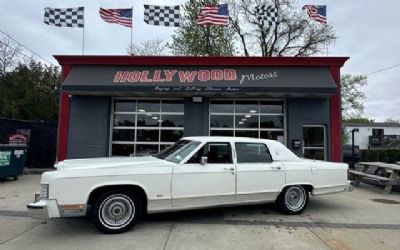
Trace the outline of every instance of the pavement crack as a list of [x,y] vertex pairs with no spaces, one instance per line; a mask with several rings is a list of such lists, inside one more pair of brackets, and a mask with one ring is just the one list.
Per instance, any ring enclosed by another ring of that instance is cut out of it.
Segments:
[[327,247],[332,250],[335,248],[333,248],[329,245],[320,237],[318,237],[320,236],[316,234],[311,228],[306,228],[316,237]]
[[34,229],[39,226],[43,224],[42,222],[41,222],[37,224],[18,234],[8,239],[3,242],[0,242],[0,245],[5,245],[6,243],[11,241],[17,238],[18,237],[23,235],[33,229]]
[[167,246],[167,244],[169,240],[171,233],[175,224],[176,223],[172,223],[172,224],[169,231],[164,245],[163,250],[165,250]]

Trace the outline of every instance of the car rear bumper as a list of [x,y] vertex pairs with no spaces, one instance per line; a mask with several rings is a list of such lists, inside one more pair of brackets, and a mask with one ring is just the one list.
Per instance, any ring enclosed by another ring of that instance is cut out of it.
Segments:
[[352,181],[347,181],[346,188],[345,192],[346,191],[349,192],[353,191],[355,186],[354,187],[354,182]]

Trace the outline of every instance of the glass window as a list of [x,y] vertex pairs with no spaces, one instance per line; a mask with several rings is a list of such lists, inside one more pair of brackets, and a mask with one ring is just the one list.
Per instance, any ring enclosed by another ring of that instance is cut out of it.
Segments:
[[161,107],[161,112],[179,112],[183,113],[184,111],[184,106],[183,101],[177,100],[162,100]]
[[229,143],[208,143],[205,145],[200,149],[189,159],[187,163],[196,164],[200,164],[201,162],[201,158],[203,157],[207,157],[207,164],[231,164],[232,162],[231,152],[231,148]]
[[112,147],[112,155],[115,156],[128,156],[134,153],[134,145],[130,144],[113,144]]
[[234,102],[232,101],[211,101],[210,106],[210,112],[215,113],[233,113],[234,111]]
[[264,101],[260,101],[260,113],[265,113],[282,114],[283,112],[283,107],[282,102],[276,102]]
[[273,116],[267,115],[269,116],[261,115],[260,118],[260,127],[263,128],[283,128],[284,121],[283,120],[283,116]]
[[303,127],[303,134],[304,146],[307,147],[324,147],[324,127]]
[[161,126],[164,127],[183,127],[184,123],[184,116],[182,115],[172,115],[162,114],[161,121],[162,119]]
[[151,155],[156,155],[158,152],[158,145],[141,144],[137,144],[136,147],[136,156]]
[[114,111],[117,112],[134,112],[136,108],[136,101],[117,101],[115,102]]
[[158,127],[159,125],[160,116],[159,114],[155,115],[151,114],[138,114],[137,117],[137,126],[140,127]]
[[[182,99],[178,100],[117,100],[114,101],[113,128],[110,135],[112,139],[111,146],[111,155],[128,155],[132,154],[137,155],[152,154],[157,153],[178,140],[183,137],[184,117],[184,102]],[[117,113],[119,112],[130,112],[128,113]]]
[[113,132],[112,140],[115,141],[135,141],[135,130],[133,129],[114,129]]
[[159,130],[152,130],[138,129],[137,132],[137,141],[155,142],[159,142]]
[[213,136],[217,135],[224,136],[233,136],[275,139],[285,144],[284,135],[285,124],[284,121],[285,117],[283,112],[284,110],[284,105],[283,101],[270,101],[256,100],[211,100],[210,105],[210,129],[209,134]]
[[235,113],[244,113],[253,114],[257,114],[259,109],[258,105],[258,101],[236,101],[235,104]]
[[114,126],[135,126],[135,114],[117,114],[115,115],[114,116]]
[[272,159],[268,149],[266,145],[265,144],[257,143],[235,143],[237,158],[237,162],[240,163],[267,163],[272,162]]
[[244,137],[259,138],[259,131],[257,130],[236,130],[235,132],[235,136],[238,137]]
[[210,120],[210,127],[225,128],[233,128],[233,124],[234,116],[232,115],[211,115]]
[[304,153],[303,157],[309,159],[321,160],[325,160],[325,155],[324,157],[325,151],[322,147],[322,149],[316,149],[304,148]]
[[211,130],[210,133],[211,136],[232,136],[230,137],[234,136],[234,131],[232,130]]
[[167,149],[161,154],[160,153],[159,158],[178,163],[180,162],[190,154],[194,149],[200,145],[200,142],[190,141],[179,141],[179,142],[175,144],[171,147]]
[[137,103],[137,112],[160,112],[160,101],[157,100],[153,101],[145,101],[139,100]]
[[183,130],[161,130],[161,142],[175,142],[179,140],[179,139],[183,137]]
[[238,128],[258,128],[259,126],[259,119],[258,115],[252,115],[248,114],[250,115],[236,115],[235,118],[235,127]]

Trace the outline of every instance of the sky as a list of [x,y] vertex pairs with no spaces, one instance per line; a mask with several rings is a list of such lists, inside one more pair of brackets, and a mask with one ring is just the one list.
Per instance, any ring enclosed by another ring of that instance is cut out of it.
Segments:
[[[82,54],[82,41],[84,30],[84,39],[85,55],[124,55],[130,43],[131,35],[129,28],[118,25],[103,22],[98,13],[99,7],[108,8],[133,8],[134,27],[133,32],[133,43],[138,44],[142,41],[159,38],[169,42],[176,28],[151,26],[143,23],[143,4],[166,5],[172,5],[185,4],[185,0],[121,0],[117,1],[107,0],[37,0],[33,1],[21,0],[0,0],[0,31],[5,32],[25,46],[53,64],[58,65],[52,55],[77,55]],[[388,118],[400,119],[400,66],[375,73],[376,71],[400,64],[400,21],[399,17],[400,1],[396,0],[366,0],[360,1],[338,0],[297,0],[299,6],[310,4],[327,5],[327,15],[328,23],[333,26],[338,39],[329,49],[329,56],[345,56],[350,57],[342,69],[342,73],[367,75],[369,84],[361,89],[366,94],[364,116],[379,121],[383,121]],[[43,21],[44,7],[61,8],[85,6],[85,29],[62,28],[45,25]],[[27,50],[25,54],[30,55]]]

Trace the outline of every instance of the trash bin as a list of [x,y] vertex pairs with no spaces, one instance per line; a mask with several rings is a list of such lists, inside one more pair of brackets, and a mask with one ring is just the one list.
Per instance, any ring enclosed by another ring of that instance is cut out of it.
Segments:
[[0,146],[0,178],[14,177],[15,181],[21,173],[22,174],[25,163],[27,152],[27,146],[4,144],[0,145]]

